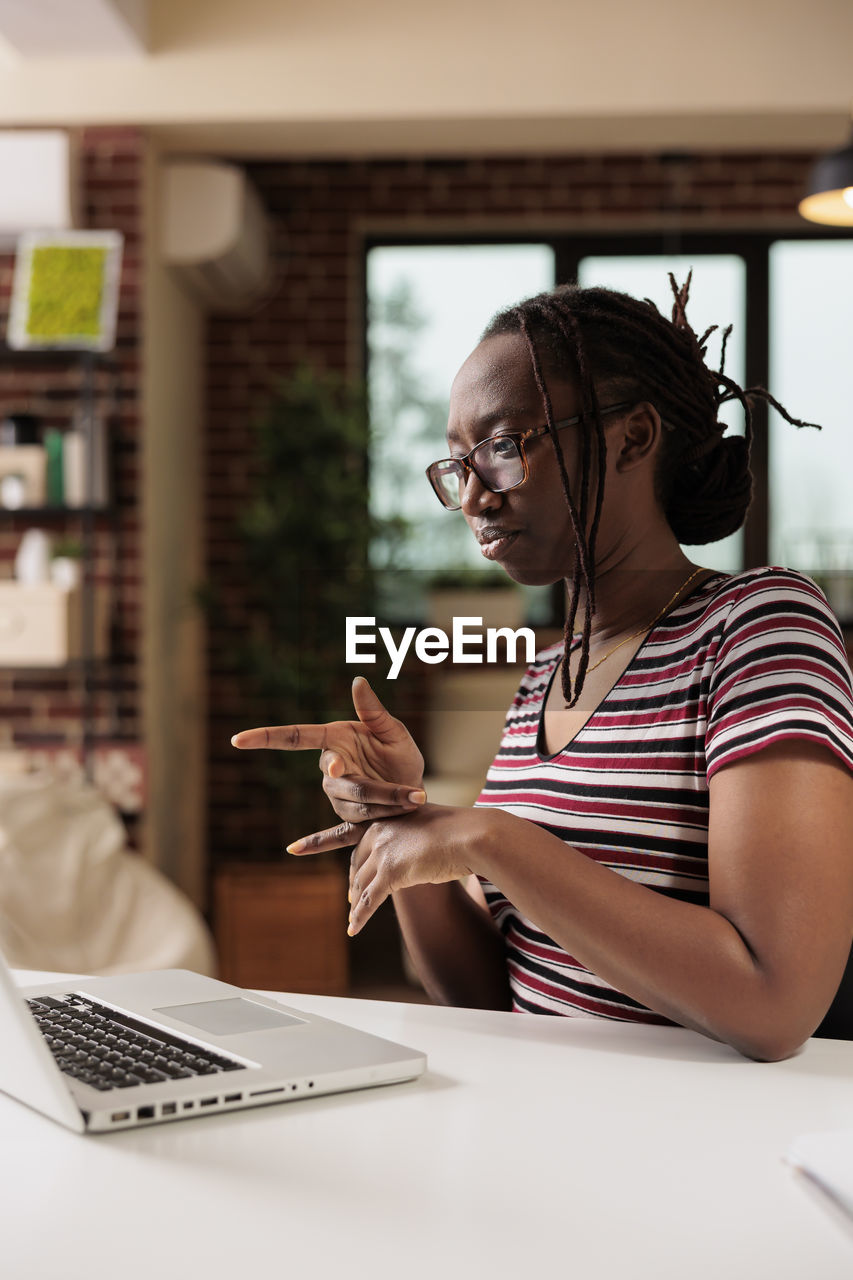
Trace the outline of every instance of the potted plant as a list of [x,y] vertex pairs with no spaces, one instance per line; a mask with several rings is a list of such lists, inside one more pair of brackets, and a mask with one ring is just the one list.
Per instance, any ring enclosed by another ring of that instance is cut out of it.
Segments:
[[[319,723],[348,715],[352,672],[345,666],[345,618],[372,612],[372,577],[368,567],[367,458],[368,421],[363,393],[338,379],[303,367],[277,384],[256,423],[255,477],[252,496],[238,522],[249,618],[234,658],[245,699],[246,724]],[[318,782],[317,752],[258,751],[240,756],[249,794],[265,798],[281,817],[280,843],[275,848],[247,850],[247,860],[218,869],[216,889],[217,931],[224,974],[247,985],[269,983],[274,969],[277,987],[328,992],[346,989],[348,960],[344,855],[331,853],[308,859],[281,859],[285,842],[328,825],[333,817]]]
[[[246,691],[261,717],[257,723],[319,722],[339,717],[348,708],[350,679],[343,661],[346,617],[371,612],[372,584],[368,563],[369,529],[366,486],[367,415],[362,392],[331,376],[303,368],[278,383],[256,423],[255,480],[252,499],[240,515],[237,532],[244,554],[249,623],[237,656]],[[317,816],[317,769],[314,755],[264,753],[267,780],[286,797],[290,829]]]

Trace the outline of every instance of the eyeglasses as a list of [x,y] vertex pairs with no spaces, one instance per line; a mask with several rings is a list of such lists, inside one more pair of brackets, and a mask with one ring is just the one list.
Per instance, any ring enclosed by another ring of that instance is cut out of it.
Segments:
[[[525,448],[527,442],[548,433],[548,426],[543,426],[519,433],[505,433],[488,438],[463,457],[442,459],[430,465],[426,470],[426,474],[441,504],[448,510],[461,509],[461,499],[470,471],[474,473],[486,489],[494,493],[502,493],[520,486],[528,479],[529,469]],[[580,424],[584,414],[555,422],[555,431]],[[631,402],[621,402],[601,408],[601,414],[610,414],[630,407]]]

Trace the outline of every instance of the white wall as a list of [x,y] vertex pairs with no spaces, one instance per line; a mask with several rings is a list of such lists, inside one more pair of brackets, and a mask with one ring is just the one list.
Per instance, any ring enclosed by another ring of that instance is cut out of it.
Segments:
[[163,127],[167,146],[287,153],[401,150],[446,151],[476,146],[492,149],[703,145],[820,147],[843,139],[853,88],[853,4],[846,0],[737,0],[602,0],[582,4],[561,0],[432,0],[418,5],[399,0],[317,0],[297,5],[279,0],[150,0],[150,54],[140,57],[48,58],[0,63],[0,124],[131,123]]

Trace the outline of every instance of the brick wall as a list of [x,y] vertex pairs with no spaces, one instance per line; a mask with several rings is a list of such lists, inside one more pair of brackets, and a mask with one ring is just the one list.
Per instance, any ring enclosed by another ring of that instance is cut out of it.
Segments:
[[[103,745],[120,743],[138,762],[141,716],[139,674],[139,651],[141,631],[140,539],[139,404],[141,323],[140,308],[140,279],[143,244],[142,211],[142,166],[144,139],[135,129],[86,129],[81,138],[83,225],[92,229],[117,229],[125,235],[117,341],[113,357],[118,369],[118,399],[113,396],[113,382],[104,372],[98,374],[99,405],[109,410],[114,511],[97,518],[95,580],[110,591],[113,660],[95,675],[95,732]],[[80,743],[81,681],[77,673],[0,670],[0,751],[20,748],[51,752]],[[57,359],[45,364],[0,363],[0,417],[15,410],[36,413],[47,426],[69,427],[80,382],[80,370],[73,362]],[[54,515],[37,520],[0,514],[0,577],[10,577],[15,553],[24,529],[37,522],[55,536],[79,537],[79,517]],[[14,264],[13,254],[0,254],[0,325],[4,333]],[[127,818],[132,834],[135,819]]]
[[305,360],[319,367],[343,372],[360,370],[363,335],[361,294],[364,236],[383,233],[459,234],[637,231],[673,227],[676,217],[685,229],[763,228],[796,226],[795,208],[811,158],[799,155],[709,155],[673,162],[655,156],[550,156],[455,160],[255,163],[249,169],[275,224],[276,276],[272,298],[247,318],[214,318],[209,325],[207,384],[207,548],[211,581],[215,581],[223,609],[210,640],[210,808],[209,845],[212,859],[278,853],[287,827],[281,804],[255,783],[247,761],[228,746],[231,733],[247,724],[249,702],[233,661],[233,650],[247,616],[247,589],[233,526],[251,487],[250,424],[273,378]]

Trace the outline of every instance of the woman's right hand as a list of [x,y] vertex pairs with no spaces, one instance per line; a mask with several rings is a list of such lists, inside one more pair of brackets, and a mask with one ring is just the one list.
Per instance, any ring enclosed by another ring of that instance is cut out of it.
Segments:
[[240,749],[321,750],[320,767],[324,775],[323,787],[336,813],[347,822],[362,823],[412,812],[425,802],[426,796],[422,789],[424,761],[421,753],[405,726],[385,709],[365,678],[359,676],[353,681],[352,694],[357,720],[332,722],[327,724],[278,726],[246,730],[234,735],[231,743]]

